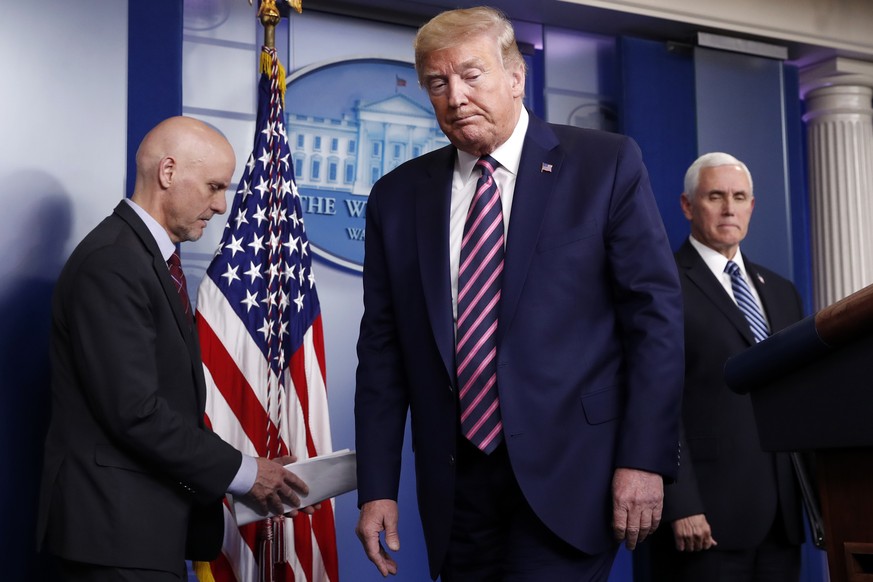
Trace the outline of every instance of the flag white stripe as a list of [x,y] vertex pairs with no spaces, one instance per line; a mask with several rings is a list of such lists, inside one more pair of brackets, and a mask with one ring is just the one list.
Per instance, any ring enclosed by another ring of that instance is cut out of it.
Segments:
[[225,521],[224,538],[222,550],[231,565],[238,580],[243,581],[255,580],[258,569],[254,554],[241,535],[231,511],[225,506]]

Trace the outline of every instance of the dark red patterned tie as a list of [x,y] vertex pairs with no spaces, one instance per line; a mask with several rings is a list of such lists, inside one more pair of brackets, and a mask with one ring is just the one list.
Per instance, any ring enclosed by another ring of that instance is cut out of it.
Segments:
[[500,195],[493,174],[498,164],[492,157],[486,155],[475,164],[482,171],[465,223],[461,247],[458,280],[456,361],[461,413],[461,426],[464,436],[485,453],[491,453],[502,441],[502,423],[498,400],[497,385],[496,335],[504,258],[504,227]]
[[182,304],[188,323],[192,322],[191,306],[184,273],[181,267],[181,261],[178,252],[174,252],[167,261],[171,277],[174,283]]

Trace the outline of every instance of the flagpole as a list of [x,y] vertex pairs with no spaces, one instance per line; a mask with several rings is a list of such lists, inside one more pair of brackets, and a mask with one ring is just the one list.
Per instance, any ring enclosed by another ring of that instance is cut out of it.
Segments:
[[[278,523],[268,519],[263,521],[259,527],[257,556],[258,554],[259,578],[267,582],[273,582],[276,578],[275,565],[286,561],[284,536],[285,526],[284,520]],[[281,20],[281,14],[276,4],[276,0],[260,0],[258,12],[258,17],[264,29],[263,49],[269,49],[275,57],[275,28]],[[270,70],[269,54],[262,52],[261,57],[261,74],[269,74]],[[278,77],[282,85],[280,92],[284,102],[284,74],[280,63]],[[301,11],[301,0],[297,0],[296,10]],[[268,436],[268,454],[270,448]]]
[[264,45],[269,48],[275,48],[275,31],[276,25],[281,21],[281,16],[274,0],[262,0],[260,6],[258,15],[261,23],[264,28]]
[[[250,541],[244,541],[239,530],[230,540],[226,537],[223,546],[224,561],[208,562],[194,562],[193,566],[199,582],[215,582],[217,573],[223,580],[241,567],[239,557],[233,560],[227,550],[241,544],[249,548],[249,555],[254,559],[256,574],[248,570],[244,572],[255,575],[264,582],[278,582],[295,575],[289,564],[289,557],[286,553],[285,535],[290,535],[295,542],[298,535],[297,526],[289,525],[290,531],[286,534],[286,522],[263,520],[251,542],[255,543],[254,547],[249,546]],[[260,74],[272,79],[272,90],[278,93],[279,98],[271,103],[278,103],[279,112],[284,106],[285,72],[276,55],[275,30],[283,15],[288,16],[290,7],[302,14],[302,0],[259,0],[257,17],[264,28],[264,36],[259,69]],[[330,528],[326,536],[323,525],[314,533],[312,522],[308,522],[308,528],[301,528],[301,535],[315,539],[315,544],[325,540],[331,543],[332,547],[318,547],[322,557],[322,568],[332,581],[336,579],[338,568],[332,506],[328,503],[326,507]],[[268,429],[266,437],[265,454],[270,457],[282,455],[281,424],[280,418],[275,425],[279,438],[279,447],[272,451]],[[314,580],[310,564],[310,571],[301,571],[309,580]],[[202,301],[202,307],[207,311],[215,306],[207,306],[211,301]],[[204,364],[208,369],[207,361],[212,350],[207,350]],[[266,409],[270,410],[268,390]],[[278,564],[285,564],[280,570],[275,569]],[[325,560],[325,556],[333,559],[329,562]],[[259,98],[259,121],[261,103]],[[293,183],[293,168],[290,176]],[[299,556],[294,560],[299,564]],[[234,202],[235,209],[239,201]],[[250,7],[254,0],[249,0]],[[284,128],[281,132],[284,137]]]

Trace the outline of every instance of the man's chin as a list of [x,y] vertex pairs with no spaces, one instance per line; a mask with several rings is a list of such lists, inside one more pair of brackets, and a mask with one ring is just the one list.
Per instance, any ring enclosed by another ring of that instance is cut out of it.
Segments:
[[186,232],[186,236],[185,241],[189,242],[193,242],[199,240],[203,235],[204,231],[203,227],[199,229],[194,229],[190,231]]
[[491,144],[492,141],[491,136],[483,135],[480,131],[473,134],[455,134],[449,138],[451,143],[458,149],[473,155],[481,156],[490,153],[494,149]]

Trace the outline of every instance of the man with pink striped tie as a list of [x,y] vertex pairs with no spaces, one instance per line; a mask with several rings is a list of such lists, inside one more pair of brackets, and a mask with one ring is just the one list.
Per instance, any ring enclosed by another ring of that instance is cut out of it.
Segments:
[[406,416],[411,412],[419,506],[428,551],[430,576],[448,582],[507,581],[525,582],[606,580],[619,542],[633,548],[659,525],[664,481],[677,473],[678,414],[683,365],[682,314],[678,279],[638,146],[625,136],[548,124],[524,109],[525,66],[508,20],[497,10],[483,7],[443,12],[421,28],[415,40],[416,70],[450,145],[403,164],[374,184],[368,203],[363,315],[358,346],[356,426],[360,515],[357,532],[367,554],[383,575],[395,574],[398,566],[388,552],[399,550],[397,495]]

